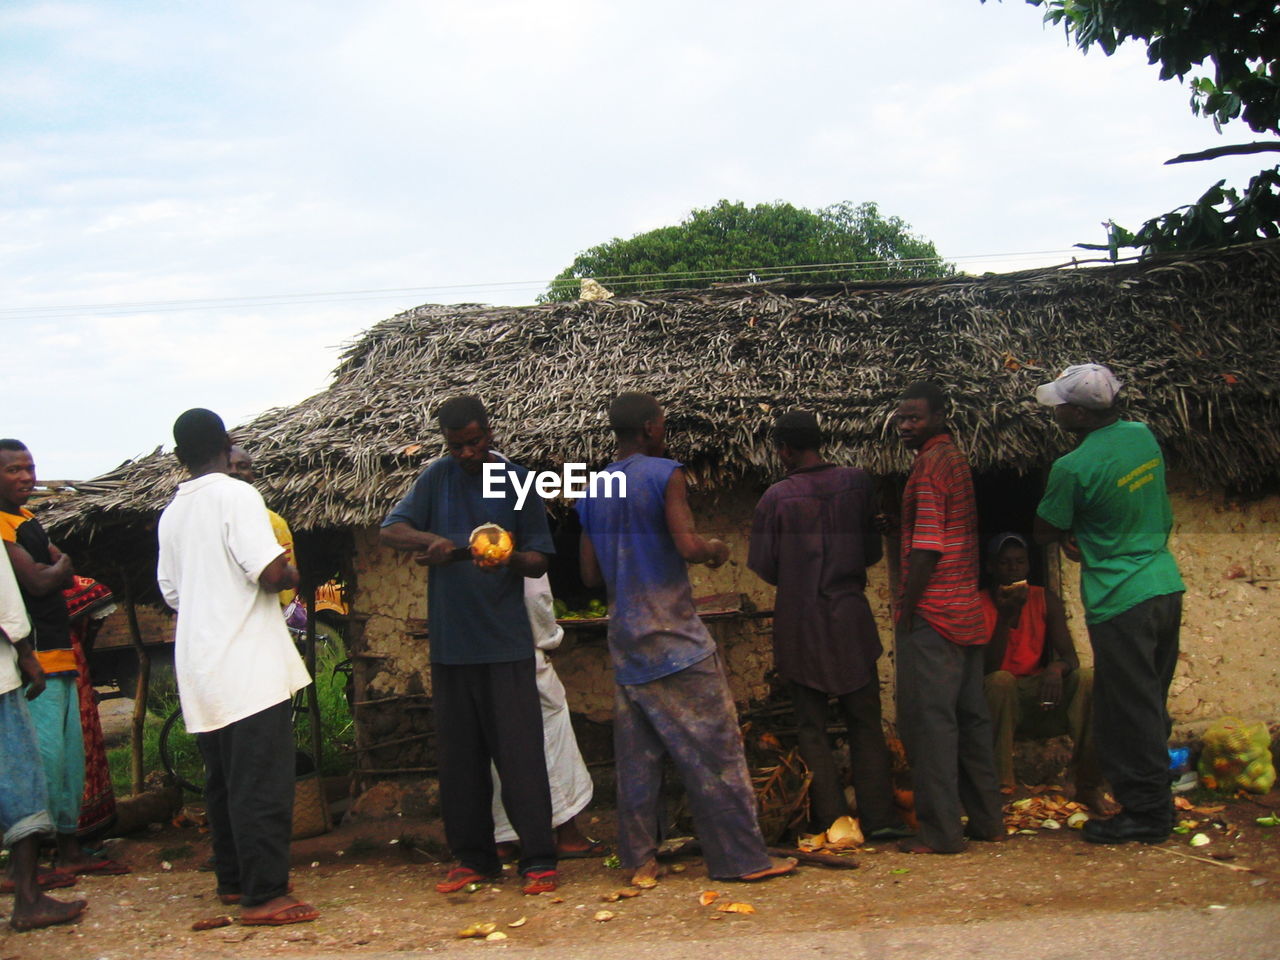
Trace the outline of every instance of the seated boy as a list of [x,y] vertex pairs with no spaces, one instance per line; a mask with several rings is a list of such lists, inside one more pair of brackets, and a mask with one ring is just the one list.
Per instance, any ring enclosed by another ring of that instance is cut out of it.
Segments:
[[1002,793],[1011,793],[1015,786],[1012,755],[1014,738],[1043,739],[1070,733],[1073,743],[1072,765],[1076,800],[1101,813],[1105,806],[1092,735],[1092,669],[1080,667],[1061,600],[1052,590],[1028,584],[1029,554],[1025,538],[1009,531],[998,535],[988,543],[986,566],[991,586],[980,594],[990,640],[986,648],[984,689],[992,721]]

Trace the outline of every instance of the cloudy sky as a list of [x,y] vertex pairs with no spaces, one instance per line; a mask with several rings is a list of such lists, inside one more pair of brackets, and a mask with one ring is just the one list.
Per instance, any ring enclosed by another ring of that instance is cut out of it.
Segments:
[[342,346],[379,319],[424,302],[528,303],[581,249],[669,223],[720,199],[816,206],[870,200],[907,221],[963,270],[1007,270],[1068,260],[1076,241],[1100,241],[1105,218],[1130,226],[1196,197],[1219,176],[1241,186],[1260,164],[1246,159],[1164,168],[1168,156],[1253,135],[1230,125],[1222,136],[1188,111],[1186,88],[1158,81],[1141,48],[1085,57],[1021,1],[938,0],[761,2],[577,0],[221,0],[217,3],[5,1],[0,7],[0,320],[10,359],[0,383],[0,433],[26,440],[45,479],[86,479],[169,440],[172,418],[189,406],[211,406],[233,424],[323,389]]

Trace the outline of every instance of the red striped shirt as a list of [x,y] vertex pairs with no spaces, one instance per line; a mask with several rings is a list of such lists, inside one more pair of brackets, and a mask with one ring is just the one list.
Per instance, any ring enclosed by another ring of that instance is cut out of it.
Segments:
[[948,433],[941,433],[929,439],[918,452],[904,490],[902,513],[901,560],[902,582],[899,593],[900,600],[909,568],[909,556],[912,549],[935,551],[941,555],[915,610],[945,639],[961,645],[981,644],[989,640],[980,602],[977,581],[979,562],[977,513],[970,467]]

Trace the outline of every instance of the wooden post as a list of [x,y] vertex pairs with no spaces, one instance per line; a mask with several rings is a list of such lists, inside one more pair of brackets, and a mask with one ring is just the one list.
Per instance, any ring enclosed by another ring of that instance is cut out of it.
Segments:
[[889,582],[889,589],[891,616],[896,616],[902,573],[900,552],[901,548],[900,529],[902,495],[905,487],[905,481],[897,478],[882,478],[875,485],[875,507],[878,511],[878,515],[893,518],[897,521],[891,532],[882,534],[884,554]]
[[316,634],[314,612],[316,585],[308,583],[300,583],[299,594],[303,599],[307,615],[304,658],[308,672],[313,679],[306,689],[312,757],[313,757],[315,782],[319,792],[322,815],[323,832],[328,832],[332,827],[321,771],[322,759],[322,738],[320,708],[317,685],[316,654]]
[[131,789],[135,795],[143,792],[143,730],[146,718],[149,687],[150,659],[143,643],[132,590],[126,573],[121,578],[125,585],[126,610],[132,644],[137,655],[138,667],[131,724]]
[[307,689],[307,698],[313,760],[317,776],[320,776],[322,743],[321,724],[316,671],[316,635],[314,613],[315,588],[312,584],[300,585],[300,594],[303,598],[307,612],[305,654],[306,667],[313,680]]

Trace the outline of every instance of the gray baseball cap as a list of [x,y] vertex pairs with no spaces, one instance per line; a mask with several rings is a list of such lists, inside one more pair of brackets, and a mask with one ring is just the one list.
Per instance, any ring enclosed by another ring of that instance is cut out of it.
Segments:
[[1093,363],[1068,366],[1055,381],[1037,387],[1035,393],[1036,399],[1041,405],[1052,406],[1071,404],[1093,410],[1105,410],[1111,408],[1118,393],[1123,385],[1107,367]]
[[1025,550],[1029,550],[1027,540],[1020,534],[1010,531],[997,534],[989,539],[986,546],[987,557],[994,557],[1010,542],[1015,543]]

